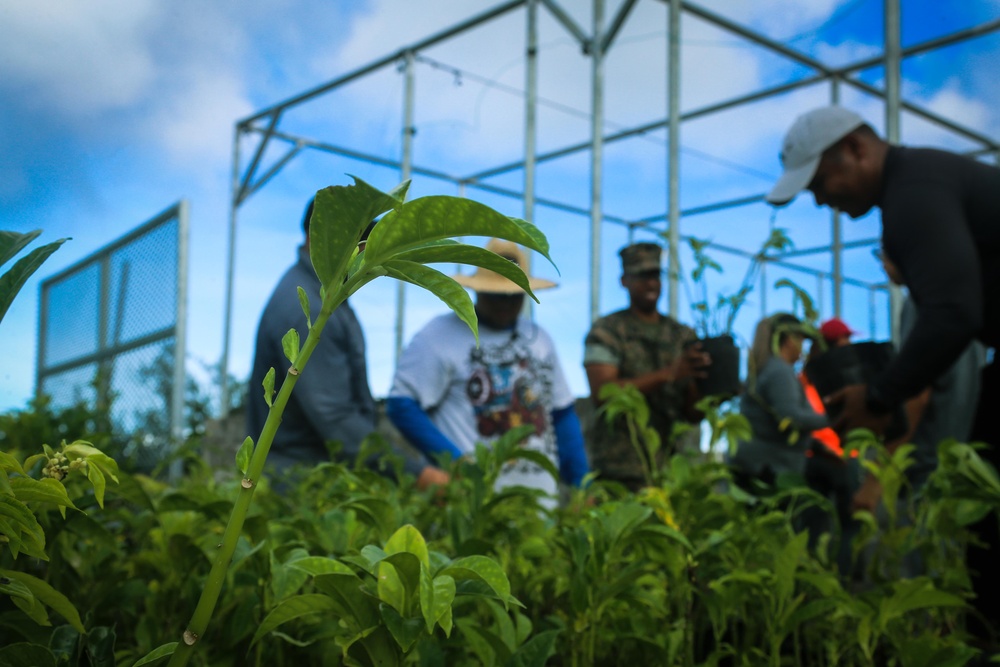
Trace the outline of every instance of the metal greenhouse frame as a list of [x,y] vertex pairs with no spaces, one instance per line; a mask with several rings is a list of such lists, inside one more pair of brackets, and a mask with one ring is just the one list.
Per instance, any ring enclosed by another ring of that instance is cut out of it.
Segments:
[[[320,85],[254,113],[235,124],[221,375],[223,411],[229,405],[227,380],[232,315],[235,237],[240,206],[305,149],[317,150],[400,170],[402,180],[419,175],[522,200],[525,220],[532,221],[536,204],[590,216],[590,282],[589,311],[592,320],[599,313],[600,225],[607,223],[661,229],[669,239],[668,269],[677,268],[682,219],[704,213],[761,202],[765,193],[684,209],[679,200],[680,130],[685,122],[817,84],[829,84],[830,103],[837,103],[844,86],[884,99],[886,139],[896,143],[900,136],[900,115],[903,110],[973,142],[977,154],[998,154],[1000,144],[993,138],[900,97],[902,59],[1000,31],[1000,18],[904,48],[901,44],[901,0],[883,0],[884,24],[883,53],[843,66],[831,66],[688,0],[642,0],[667,4],[667,117],[649,123],[610,133],[604,131],[604,62],[627,18],[640,0],[591,0],[593,24],[589,28],[578,24],[563,7],[567,0],[509,0],[475,16]],[[523,159],[475,173],[452,175],[412,163],[415,64],[425,58],[420,52],[520,9],[524,15],[526,35],[524,106]],[[398,65],[404,78],[402,136],[402,155],[397,157],[369,154],[282,130],[282,114],[353,81]],[[680,113],[680,48],[682,15],[690,15],[813,71],[809,76]],[[589,57],[591,95],[590,140],[537,154],[538,60],[538,18],[541,11],[548,12]],[[664,128],[667,132],[667,192],[665,213],[640,220],[628,220],[604,211],[601,190],[604,145]],[[888,288],[844,276],[841,253],[848,248],[876,244],[878,239],[844,242],[839,212],[832,212],[830,244],[788,252],[767,260],[771,263],[832,281],[834,315],[842,313],[842,288],[846,283],[874,290]],[[535,195],[535,169],[539,163],[590,150],[590,201],[584,204],[546,199]],[[523,169],[524,183],[521,192],[487,183],[483,179]],[[795,263],[797,256],[830,253],[830,271],[821,271]],[[677,270],[671,270],[667,292],[670,315],[677,316],[679,305]],[[858,74],[877,65],[885,69],[885,85],[883,90],[864,82]],[[404,295],[402,283],[397,294],[396,353],[401,349]],[[265,166],[264,150],[276,142],[288,147],[278,159]],[[241,138],[256,137],[257,144],[247,162],[240,152]],[[753,253],[713,243],[715,249],[747,258]],[[893,318],[899,307],[899,295],[891,289],[890,301]],[[618,5],[614,12],[605,12],[609,3]],[[874,309],[874,291],[870,291],[870,305]]]

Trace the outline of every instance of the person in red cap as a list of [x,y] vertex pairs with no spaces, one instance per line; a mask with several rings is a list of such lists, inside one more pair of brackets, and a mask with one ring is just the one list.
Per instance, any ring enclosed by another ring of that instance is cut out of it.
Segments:
[[836,316],[822,323],[819,330],[821,334],[826,342],[828,347],[840,346],[849,344],[851,336],[856,333],[841,319]]

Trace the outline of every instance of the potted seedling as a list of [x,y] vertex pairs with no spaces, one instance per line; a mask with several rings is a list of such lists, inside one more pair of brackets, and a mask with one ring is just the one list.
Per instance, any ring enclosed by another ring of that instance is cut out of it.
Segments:
[[710,241],[691,237],[687,239],[694,255],[695,265],[690,277],[698,294],[690,297],[694,326],[698,335],[701,348],[711,356],[712,363],[707,372],[707,376],[698,380],[698,387],[702,396],[714,395],[730,397],[740,394],[741,386],[739,375],[740,351],[736,344],[732,331],[737,314],[753,289],[761,267],[769,258],[769,251],[780,252],[791,246],[791,241],[783,228],[773,228],[761,248],[753,255],[738,289],[731,294],[718,294],[714,304],[710,304],[706,271],[711,269],[721,273],[723,268],[707,254],[706,250],[710,245]]

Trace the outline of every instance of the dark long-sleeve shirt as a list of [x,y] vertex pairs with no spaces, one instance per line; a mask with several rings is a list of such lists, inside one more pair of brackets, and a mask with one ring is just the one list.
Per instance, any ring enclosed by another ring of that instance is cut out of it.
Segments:
[[891,147],[886,158],[880,202],[883,227],[883,244],[888,256],[899,268],[918,309],[918,317],[897,358],[871,385],[872,395],[887,404],[895,404],[922,391],[953,364],[972,340],[978,338],[991,347],[1000,344],[1000,169],[971,159],[939,150]]
[[[346,300],[332,314],[323,330],[321,339],[299,379],[284,412],[271,451],[286,460],[311,464],[329,460],[325,442],[338,441],[342,443],[341,456],[348,461],[356,456],[365,437],[375,430],[376,410],[368,382],[364,336],[359,321]],[[257,334],[255,357],[251,375],[247,409],[247,426],[254,439],[258,436],[266,420],[268,409],[263,397],[262,381],[270,367],[276,368],[275,391],[279,389],[290,364],[284,354],[281,341],[289,329],[296,328],[303,342],[308,332],[307,323],[296,291],[300,285],[309,297],[313,320],[321,309],[320,282],[314,271],[307,251],[300,247],[298,262],[287,271],[274,290],[263,312]],[[418,475],[424,464],[407,458],[406,470]]]

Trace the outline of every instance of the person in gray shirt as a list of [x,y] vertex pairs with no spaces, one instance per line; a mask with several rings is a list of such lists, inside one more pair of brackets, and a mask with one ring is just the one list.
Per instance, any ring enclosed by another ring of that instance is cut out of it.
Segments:
[[762,320],[757,326],[748,361],[747,391],[740,401],[740,412],[747,418],[753,434],[750,440],[740,443],[731,461],[738,483],[745,485],[756,480],[770,485],[782,474],[792,473],[800,476],[805,473],[806,453],[812,440],[811,432],[829,426],[827,417],[814,411],[807,400],[803,387],[796,375],[794,365],[801,357],[805,334],[799,319],[789,313],[778,313]]
[[[376,429],[376,409],[368,382],[365,342],[361,326],[350,304],[345,300],[330,316],[305,371],[301,374],[285,409],[268,458],[268,465],[280,472],[296,464],[314,465],[330,459],[326,442],[341,442],[340,459],[351,462],[359,453],[362,441]],[[309,225],[314,205],[311,199],[302,222],[306,241],[298,250],[298,260],[282,277],[265,306],[258,329],[247,404],[247,428],[254,438],[261,432],[268,413],[260,384],[271,367],[276,370],[275,391],[279,389],[289,363],[283,352],[282,339],[289,329],[295,328],[303,339],[308,331],[306,317],[300,304],[297,288],[302,287],[308,296],[313,319],[317,316],[322,303],[320,292],[321,283],[313,268],[309,252]],[[448,483],[448,474],[420,459],[404,456],[404,470],[417,477],[417,487]],[[358,241],[361,251],[373,222]],[[379,468],[377,459],[368,459],[369,467]]]

